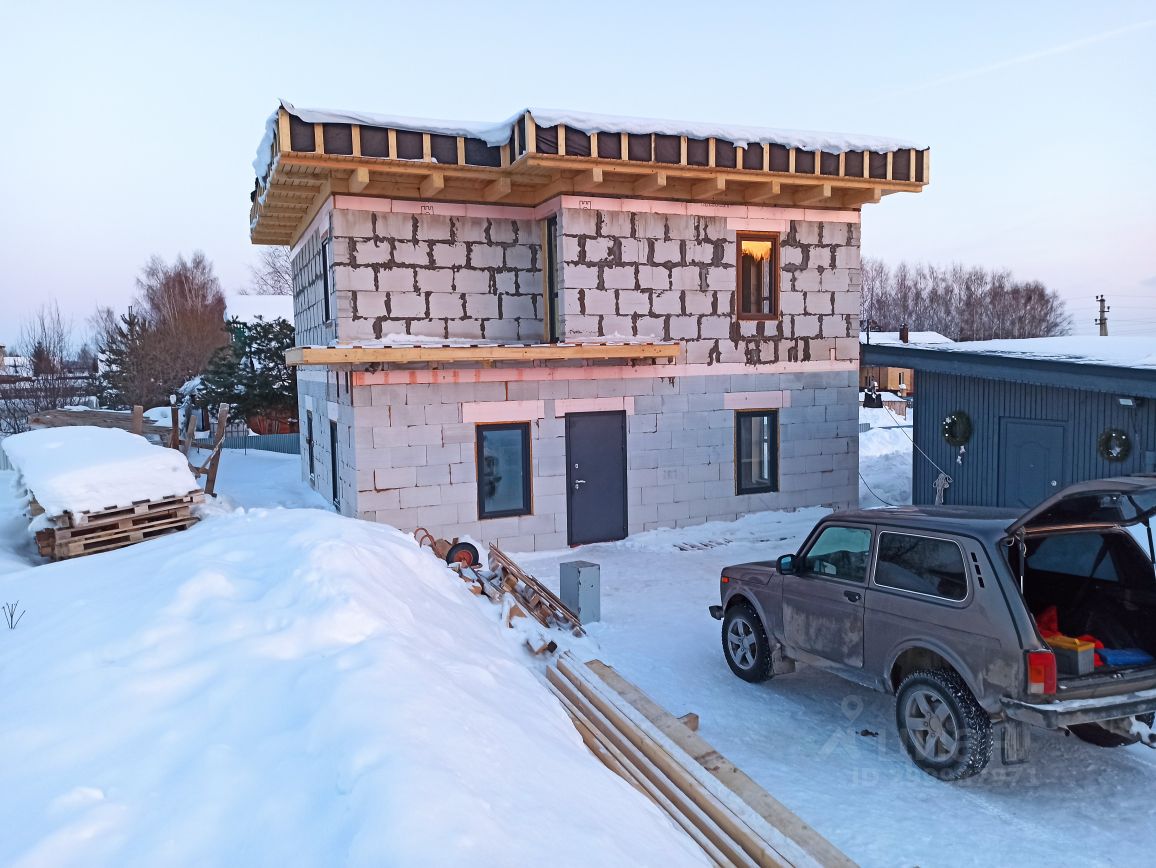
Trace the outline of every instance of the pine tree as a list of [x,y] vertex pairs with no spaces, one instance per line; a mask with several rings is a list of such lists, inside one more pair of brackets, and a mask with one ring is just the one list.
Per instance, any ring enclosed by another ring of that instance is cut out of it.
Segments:
[[106,343],[100,349],[104,370],[102,381],[105,403],[113,408],[127,408],[137,404],[147,408],[167,404],[170,385],[157,382],[155,375],[154,343],[148,324],[131,310],[120,316],[119,321],[106,336]]
[[294,345],[294,327],[282,317],[267,322],[260,317],[247,324],[234,319],[227,324],[234,338],[230,344],[218,350],[211,359],[197,394],[198,403],[212,408],[222,403],[230,404],[230,419],[248,421],[251,427],[260,428],[259,418],[274,423],[287,423],[291,429],[295,429],[297,410],[296,378],[285,363],[285,351]]

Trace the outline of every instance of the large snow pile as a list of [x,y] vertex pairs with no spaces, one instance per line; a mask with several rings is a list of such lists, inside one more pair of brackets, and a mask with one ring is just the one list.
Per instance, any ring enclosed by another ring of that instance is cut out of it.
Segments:
[[210,518],[184,533],[106,554],[0,576],[0,600],[19,598],[26,615],[15,631],[0,634],[0,694],[5,698],[0,733],[7,761],[0,763],[0,864],[9,865],[554,865],[699,864],[697,852],[665,816],[588,752],[563,710],[526,665],[524,650],[448,570],[399,531],[314,510],[254,510]]
[[153,445],[141,437],[122,430],[83,426],[28,431],[5,438],[2,447],[47,516],[103,509],[131,504],[137,501],[186,494],[198,487],[184,455],[178,451]]

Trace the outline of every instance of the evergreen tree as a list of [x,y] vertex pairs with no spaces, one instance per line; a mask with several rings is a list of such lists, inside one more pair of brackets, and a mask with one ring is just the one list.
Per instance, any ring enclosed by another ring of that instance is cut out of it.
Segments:
[[251,427],[257,418],[289,424],[292,429],[297,413],[296,377],[285,363],[285,351],[294,345],[294,326],[283,318],[266,321],[259,317],[253,322],[245,323],[233,318],[227,325],[234,338],[230,344],[218,350],[211,359],[197,394],[198,403],[212,408],[222,403],[230,404],[230,419],[251,421]]
[[155,373],[155,343],[148,324],[130,308],[105,335],[105,343],[100,349],[104,370],[102,381],[105,403],[114,408],[129,408],[137,403],[147,408],[167,404],[171,389],[181,384],[167,384],[158,382]]

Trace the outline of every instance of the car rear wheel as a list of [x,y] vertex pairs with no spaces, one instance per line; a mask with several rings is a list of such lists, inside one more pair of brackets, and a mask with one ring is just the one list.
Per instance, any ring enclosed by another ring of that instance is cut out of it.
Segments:
[[733,673],[744,680],[754,683],[762,682],[770,678],[772,665],[770,643],[760,618],[749,603],[739,602],[727,609],[722,626],[722,642],[725,658]]
[[900,738],[910,758],[920,769],[944,781],[957,781],[977,774],[984,769],[990,760],[992,737],[991,721],[957,673],[943,669],[929,669],[912,672],[902,681],[897,692],[896,717]]

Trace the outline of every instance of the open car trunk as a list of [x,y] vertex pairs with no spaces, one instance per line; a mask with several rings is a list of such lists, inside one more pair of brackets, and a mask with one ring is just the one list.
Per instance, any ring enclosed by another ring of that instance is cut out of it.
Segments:
[[[1097,652],[1092,673],[1080,674],[1060,664],[1059,681],[1073,688],[1076,681],[1087,687],[1104,678],[1114,692],[1120,690],[1123,681],[1152,679],[1156,683],[1156,574],[1150,557],[1128,530],[1116,527],[1062,530],[1024,535],[1026,558],[1021,566],[1020,546],[1011,545],[1009,559],[1014,575],[1022,577],[1022,594],[1042,637],[1071,637],[1101,643],[1106,652]],[[1113,660],[1114,652],[1129,652],[1125,660]]]

